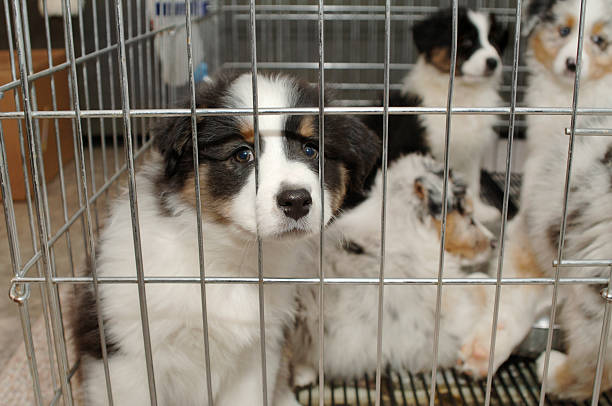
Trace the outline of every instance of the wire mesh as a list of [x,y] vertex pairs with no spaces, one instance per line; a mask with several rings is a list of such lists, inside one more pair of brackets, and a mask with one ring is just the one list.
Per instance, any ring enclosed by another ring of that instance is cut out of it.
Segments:
[[[503,246],[506,219],[518,205],[519,174],[511,173],[513,140],[522,138],[524,116],[531,114],[571,116],[564,212],[559,241],[564,242],[569,179],[575,136],[610,135],[610,130],[577,128],[576,116],[612,114],[612,108],[579,108],[577,79],[572,107],[520,107],[527,71],[519,44],[521,0],[467,1],[462,4],[494,13],[501,21],[514,26],[514,48],[504,56],[502,95],[508,103],[506,107],[452,106],[452,75],[447,107],[389,107],[388,91],[401,88],[400,79],[413,68],[416,57],[410,26],[442,7],[457,7],[458,1],[362,0],[348,5],[341,1],[320,1],[318,5],[303,1],[185,1],[183,10],[153,1],[78,1],[76,16],[70,17],[71,0],[61,0],[62,17],[50,17],[47,0],[42,1],[42,14],[31,1],[2,0],[7,33],[0,35],[0,45],[8,50],[11,77],[0,85],[0,98],[14,98],[14,108],[0,113],[0,181],[11,268],[9,282],[11,300],[17,302],[35,404],[73,404],[73,378],[79,365],[71,352],[64,325],[64,297],[79,285],[92,284],[97,302],[99,284],[137,284],[151,405],[158,403],[146,299],[147,284],[199,283],[201,291],[208,402],[213,402],[206,304],[206,285],[242,283],[259,285],[263,403],[268,404],[263,290],[267,284],[319,284],[320,312],[324,305],[324,284],[371,284],[379,287],[378,362],[376,374],[354,382],[336,382],[325,379],[323,350],[319,362],[319,385],[328,384],[324,391],[302,390],[296,394],[302,403],[337,404],[552,404],[541,391],[531,362],[515,358],[494,376],[490,365],[487,383],[474,381],[451,370],[436,370],[435,357],[431,377],[386,370],[381,362],[382,312],[385,285],[397,284],[437,285],[439,300],[444,285],[461,284],[495,285],[498,291],[504,285],[545,284],[554,286],[551,320],[555,320],[557,286],[568,284],[609,284],[609,278],[562,277],[558,271],[564,266],[611,266],[612,260],[578,261],[563,258],[563,244],[559,247],[554,278],[503,278],[501,255],[496,277],[460,279],[444,278],[444,236],[443,232],[438,277],[419,279],[385,278],[383,261],[378,278],[345,279],[324,277],[323,268],[323,218],[321,222],[320,273],[318,278],[264,278],[261,245],[259,241],[259,275],[255,278],[206,276],[203,246],[206,240],[198,213],[199,277],[146,277],[142,263],[135,174],[152,142],[150,131],[156,117],[190,116],[195,146],[197,118],[214,115],[253,115],[255,126],[255,144],[258,149],[257,116],[283,113],[320,115],[320,151],[323,156],[323,118],[332,114],[383,115],[386,141],[389,114],[445,114],[448,123],[458,114],[490,114],[498,116],[497,131],[508,139],[506,155],[492,164],[491,183],[504,214],[500,235]],[[255,90],[258,70],[289,71],[321,87],[319,106],[298,109],[258,108],[256,90],[253,109],[219,109],[195,108],[196,71],[204,65],[211,72],[222,68],[252,72]],[[78,277],[76,271],[95,250],[96,238],[103,223],[105,207],[126,181],[129,187],[137,275],[133,277],[97,277],[94,259],[91,277]],[[18,182],[13,168],[9,168],[6,139],[17,140],[25,190],[25,204],[13,199],[11,184]],[[167,60],[178,45],[185,45],[182,68],[187,80],[181,83],[168,81]],[[606,302],[595,391],[599,392],[611,304]],[[112,405],[112,389],[102,317],[98,314],[105,373],[106,392]],[[41,127],[53,125],[56,151],[52,159],[45,153]],[[32,321],[42,316],[45,334],[39,349],[33,338]],[[37,105],[46,79],[50,79],[51,106]],[[49,385],[41,384],[40,363],[48,361],[51,372]],[[57,160],[58,180],[50,180],[44,171],[51,165],[49,159]],[[381,258],[384,258],[385,198],[384,192],[381,219]],[[324,88],[334,92],[337,106],[324,106]],[[577,68],[579,72],[584,20],[581,12]],[[65,61],[56,63],[51,55],[56,47],[65,50]],[[190,109],[172,108],[177,100],[188,97]],[[34,49],[43,49],[44,63],[33,60]],[[73,150],[74,166],[63,161],[67,150]],[[552,346],[553,330],[549,330],[545,366]],[[70,100],[69,108],[60,107],[59,93]],[[611,404],[609,393],[592,403]],[[58,86],[60,75],[68,77],[66,88]],[[71,131],[62,133],[62,123],[70,122]],[[16,121],[15,133],[2,130]],[[204,51],[197,61],[194,56],[195,47]],[[386,147],[383,152],[383,174],[386,170]],[[319,174],[324,174],[324,160],[320,160]],[[385,94],[382,107],[378,101],[381,91]],[[322,317],[319,332],[323,338],[324,322]],[[197,147],[193,159],[198,166]]]

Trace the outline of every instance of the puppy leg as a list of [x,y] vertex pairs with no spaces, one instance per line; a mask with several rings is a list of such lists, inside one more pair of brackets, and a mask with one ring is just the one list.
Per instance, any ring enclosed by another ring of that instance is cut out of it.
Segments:
[[[525,338],[538,316],[550,302],[550,287],[542,285],[532,286],[503,286],[501,291],[494,359],[494,371],[508,358],[513,350]],[[486,376],[488,368],[490,349],[492,318],[493,310],[490,306],[482,310],[483,315],[471,334],[465,340],[460,352],[460,361],[464,370],[477,376]],[[504,277],[526,277],[541,276],[534,256],[530,249],[525,243],[520,227],[521,223],[514,222],[510,227],[507,253],[504,264]]]
[[315,368],[309,365],[303,364],[299,364],[294,366],[293,377],[294,385],[297,387],[301,387],[317,383],[317,372]]
[[[260,348],[257,343],[244,350],[236,361],[237,366],[234,372],[225,377],[222,387],[215,402],[216,406],[251,405],[263,405],[263,395],[261,357]],[[267,397],[270,404],[274,401],[275,387],[281,355],[281,351],[278,345],[269,345],[266,349],[266,368],[267,390]],[[282,405],[278,402],[276,405]]]
[[497,221],[500,219],[500,213],[496,208],[485,203],[480,198],[480,166],[479,162],[473,162],[469,168],[465,168],[466,173],[464,174],[469,182],[469,190],[470,196],[473,202],[474,213],[477,220],[488,225]]
[[[550,393],[559,398],[579,400],[591,398],[594,384],[595,366],[595,362],[587,362],[583,359],[577,359],[573,354],[567,355],[557,351],[551,351],[548,371],[547,376],[547,393]],[[611,382],[610,378],[612,370],[610,363],[608,361],[604,367],[602,379],[602,391],[611,386]],[[536,365],[539,379],[542,381],[544,365],[545,353],[543,353],[537,358]]]
[[[111,385],[114,405],[122,405],[145,406],[150,404],[147,375],[144,358],[140,357],[128,357],[119,355],[115,355],[109,359],[109,366],[111,374]],[[85,358],[82,365],[84,376],[82,387],[84,405],[91,406],[104,406],[109,405],[105,383],[103,364],[101,360],[93,360],[90,358]],[[158,389],[158,398],[161,398],[160,394]]]

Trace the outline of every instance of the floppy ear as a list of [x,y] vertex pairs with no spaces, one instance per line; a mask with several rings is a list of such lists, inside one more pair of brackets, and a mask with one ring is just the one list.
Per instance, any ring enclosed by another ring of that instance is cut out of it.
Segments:
[[153,130],[154,142],[154,146],[162,156],[164,163],[164,172],[166,177],[171,178],[178,172],[180,163],[184,161],[183,158],[186,153],[192,154],[192,147],[191,117],[173,117],[164,119],[158,123]]
[[490,36],[490,40],[492,43],[498,50],[501,58],[508,44],[509,38],[509,30],[507,26],[502,26],[497,20],[492,13],[490,16],[491,21]]
[[532,32],[536,25],[543,21],[550,21],[553,17],[550,12],[556,0],[530,0],[524,3],[524,8],[523,12],[524,18],[522,33],[525,36],[529,36]]
[[414,184],[414,192],[417,197],[422,201],[425,201],[427,197],[427,189],[424,184],[424,181],[422,177],[420,177],[415,179]]
[[[414,42],[419,53],[429,56],[432,49],[441,46],[449,46],[451,41],[450,32],[448,28],[451,23],[451,16],[444,12],[441,12],[418,22],[414,25],[412,30]],[[441,35],[440,28],[444,27],[444,35]],[[443,36],[449,34],[447,39]]]
[[[339,136],[330,141],[329,156],[332,159],[338,159],[342,161],[348,171],[349,177],[346,196],[364,196],[364,184],[371,172],[376,170],[375,166],[381,154],[381,145],[379,137],[357,118],[350,116],[326,116],[325,121],[327,134],[328,129]],[[326,141],[326,151],[328,151],[328,146]]]

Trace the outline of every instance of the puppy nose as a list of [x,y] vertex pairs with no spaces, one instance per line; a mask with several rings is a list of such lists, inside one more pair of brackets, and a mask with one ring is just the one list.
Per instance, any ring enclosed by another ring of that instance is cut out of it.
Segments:
[[567,58],[566,61],[566,66],[568,71],[572,72],[576,72],[576,62],[574,58]]
[[498,63],[497,59],[491,57],[486,59],[486,63],[487,69],[492,71],[495,70],[498,65]]
[[304,189],[296,189],[292,190],[285,190],[280,192],[276,197],[279,208],[283,211],[286,216],[297,220],[306,215],[307,215],[312,205],[312,199],[310,193]]
[[497,240],[495,239],[491,239],[490,244],[491,249],[496,249],[498,244]]

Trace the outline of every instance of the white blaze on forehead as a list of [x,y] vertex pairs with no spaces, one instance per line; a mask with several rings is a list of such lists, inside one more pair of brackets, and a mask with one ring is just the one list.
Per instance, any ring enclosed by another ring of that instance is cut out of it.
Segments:
[[465,61],[461,67],[461,72],[468,78],[477,78],[481,77],[487,73],[487,59],[493,58],[498,62],[496,70],[497,73],[501,72],[501,61],[500,56],[496,50],[489,41],[490,19],[488,15],[483,13],[468,10],[468,18],[475,27],[478,33],[478,38],[481,46]]
[[495,49],[493,47],[490,43],[488,37],[489,32],[490,28],[490,19],[488,15],[479,12],[475,12],[471,10],[468,10],[468,17],[477,29],[479,38],[480,45],[484,48],[493,50],[496,53]]
[[[259,75],[257,77],[257,84],[258,108],[285,108],[294,106],[297,99],[297,90],[295,82],[291,79],[283,76],[276,76],[270,77]],[[252,78],[251,74],[243,74],[236,79],[230,86],[228,90],[228,95],[225,100],[229,107],[238,108],[253,108]],[[287,115],[261,115],[258,118],[259,128],[260,132],[281,131],[284,127]],[[252,116],[241,116],[238,119],[250,126],[254,125]]]

